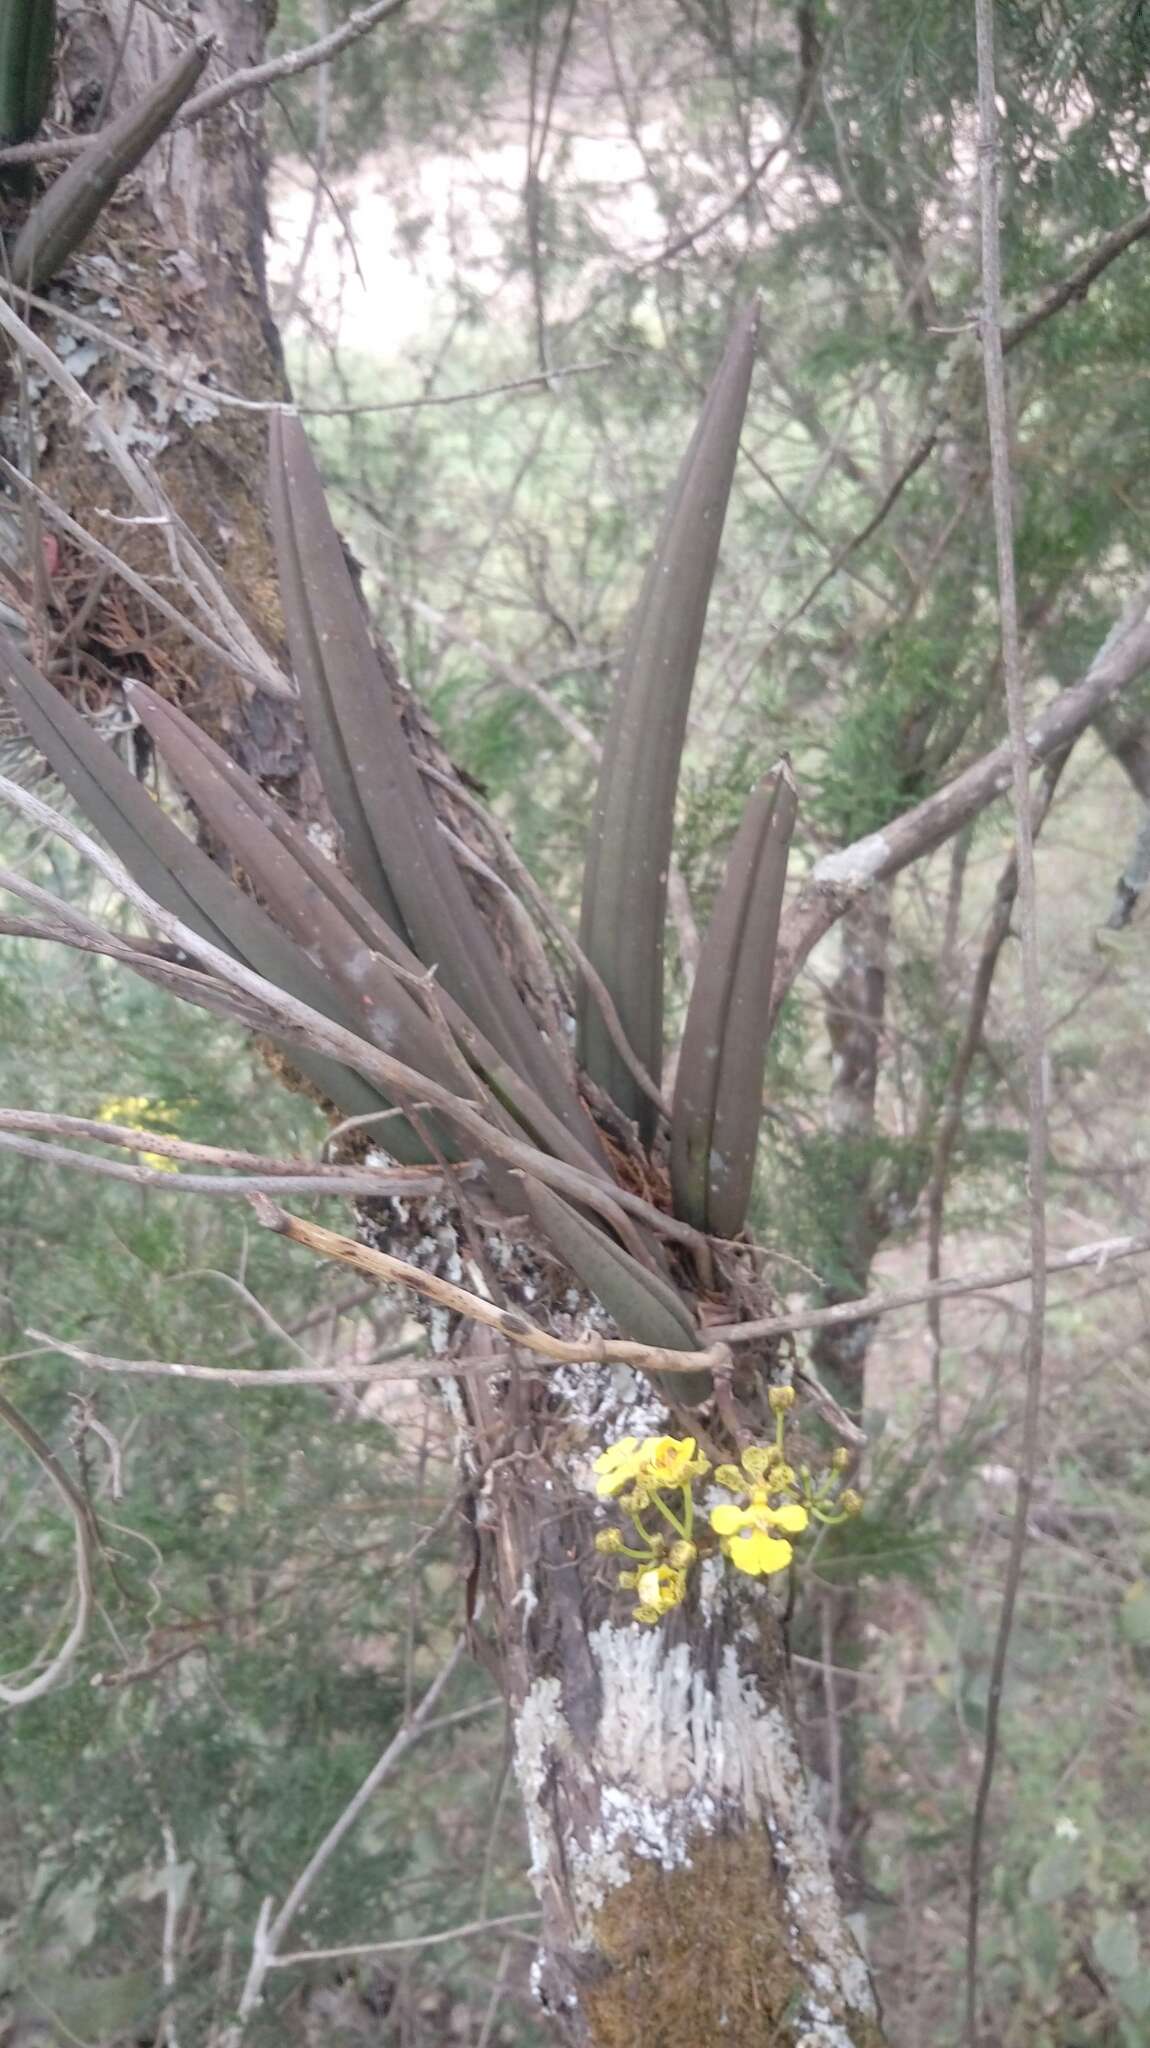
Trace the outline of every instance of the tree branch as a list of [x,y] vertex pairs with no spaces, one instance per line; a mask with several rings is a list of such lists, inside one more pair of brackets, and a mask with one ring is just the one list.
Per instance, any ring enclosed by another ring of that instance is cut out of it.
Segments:
[[1028,1184],[1030,1255],[1034,1271],[1024,1347],[1025,1395],[1016,1493],[1001,1610],[991,1664],[982,1763],[971,1826],[965,1976],[965,2028],[969,2048],[979,2048],[977,2006],[982,1855],[986,1818],[995,1769],[1001,1705],[1038,1457],[1046,1299],[1046,1166],[1048,1143],[1042,974],[1029,782],[1030,766],[1015,569],[1011,452],[1002,336],[998,164],[998,121],[994,78],[993,0],[974,0],[978,75],[978,142],[982,253],[982,347],[989,436],[1003,670],[1008,719],[1017,855],[1017,896],[1020,922],[1028,1113]]
[[407,1286],[425,1299],[497,1332],[510,1343],[556,1363],[579,1365],[592,1362],[632,1364],[650,1372],[693,1373],[720,1369],[729,1362],[725,1345],[717,1344],[704,1351],[672,1351],[624,1339],[606,1339],[590,1334],[573,1342],[553,1337],[517,1311],[505,1310],[435,1274],[284,1211],[262,1193],[249,1197],[260,1224],[326,1259],[334,1260],[393,1285]]
[[[772,1008],[776,1012],[814,946],[835,924],[858,892],[892,877],[945,842],[1010,786],[1012,778],[1012,741],[1006,739],[930,796],[877,831],[820,860],[784,914],[780,929]],[[1025,729],[1024,745],[1029,766],[1037,765],[1073,740],[1091,723],[1098,711],[1150,665],[1150,577],[1143,582],[1099,650],[1082,680],[1067,690]]]
[[[280,80],[326,63],[408,5],[410,0],[373,0],[371,4],[351,14],[335,31],[261,64],[240,69],[209,86],[188,100],[171,126],[175,129],[196,122],[247,92],[264,89]],[[0,150],[0,165],[75,157],[90,145],[91,135],[17,144]]]

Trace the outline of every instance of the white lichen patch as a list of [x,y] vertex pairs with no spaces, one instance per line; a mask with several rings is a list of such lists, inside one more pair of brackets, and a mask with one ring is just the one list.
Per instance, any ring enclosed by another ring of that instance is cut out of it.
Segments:
[[868,886],[883,868],[890,854],[890,845],[885,835],[880,832],[869,835],[850,847],[825,856],[816,863],[812,871],[812,879],[817,887],[849,888],[862,889]]
[[594,1491],[593,1459],[606,1445],[626,1436],[641,1438],[666,1433],[670,1424],[669,1410],[648,1378],[627,1365],[610,1366],[591,1363],[562,1367],[551,1376],[551,1390],[561,1400],[564,1424],[574,1424],[586,1431],[587,1449],[585,1458],[580,1457],[572,1462],[572,1475],[585,1490]]
[[[735,1648],[728,1644],[716,1673],[697,1668],[690,1644],[670,1644],[659,1629],[603,1623],[589,1637],[601,1691],[596,1740],[590,1752],[575,1743],[565,1720],[561,1684],[552,1676],[535,1682],[517,1719],[517,1767],[531,1835],[533,1877],[541,1889],[551,1880],[574,1908],[577,1942],[593,1945],[595,1916],[611,1893],[627,1883],[636,1858],[669,1870],[690,1866],[693,1843],[719,1829],[765,1828],[770,1835],[783,1884],[793,1956],[811,1990],[801,2018],[812,2048],[851,2048],[848,2016],[874,2012],[868,1969],[842,1924],[820,1825],[813,1810],[792,1733],[781,1710],[764,1698],[754,1677],[740,1670]],[[558,1840],[549,1790],[555,1769],[566,1784],[565,1809],[595,1816],[581,1838]]]

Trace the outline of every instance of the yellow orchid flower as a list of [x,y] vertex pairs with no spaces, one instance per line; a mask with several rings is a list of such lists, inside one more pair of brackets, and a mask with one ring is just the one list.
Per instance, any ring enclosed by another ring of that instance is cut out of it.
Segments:
[[600,1497],[609,1497],[618,1493],[638,1475],[641,1464],[641,1453],[639,1441],[635,1436],[627,1436],[608,1446],[594,1461],[594,1470],[598,1474],[597,1491]]
[[675,1487],[683,1484],[696,1464],[696,1442],[694,1438],[678,1439],[668,1436],[645,1439],[640,1449],[641,1475],[648,1487],[662,1489]]
[[685,1572],[668,1564],[659,1564],[638,1575],[637,1589],[641,1606],[655,1610],[659,1615],[682,1603],[686,1588]]
[[751,1528],[732,1536],[723,1545],[726,1555],[738,1569],[751,1576],[768,1576],[784,1570],[791,1563],[793,1552],[791,1544],[783,1538],[777,1538],[757,1528]]

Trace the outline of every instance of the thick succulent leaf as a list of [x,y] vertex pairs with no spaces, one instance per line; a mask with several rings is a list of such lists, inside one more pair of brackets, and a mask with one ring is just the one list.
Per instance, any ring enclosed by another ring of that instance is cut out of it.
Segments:
[[275,415],[271,443],[271,509],[289,641],[309,732],[329,801],[342,831],[355,882],[371,905],[394,927],[511,1066],[541,1094],[586,1150],[599,1154],[594,1128],[516,992],[455,864],[409,747],[391,690],[378,662],[304,430],[296,417]]
[[56,26],[56,0],[6,0],[0,11],[0,147],[15,144],[34,136],[47,109]]
[[[335,998],[324,974],[163,812],[114,753],[20,653],[8,636],[0,631],[0,680],[27,730],[74,801],[143,888],[179,919],[280,987],[355,1032],[358,1020]],[[329,1059],[294,1047],[289,1048],[292,1063],[346,1115],[372,1114],[390,1107],[385,1098],[359,1074]],[[387,1126],[387,1148],[409,1164],[428,1160],[428,1149],[397,1119]]]
[[[580,942],[611,993],[631,1047],[657,1081],[662,1067],[664,921],[676,793],[690,697],[747,398],[757,336],[758,308],[755,302],[738,317],[675,483],[629,634],[608,729],[585,870]],[[650,1138],[657,1113],[612,1044],[599,1008],[584,987],[579,1005],[579,1047],[582,1066]]]
[[234,789],[211,758],[211,745],[189,720],[139,683],[128,687],[129,700],[170,768],[213,833],[236,859],[272,917],[321,968],[340,995],[363,1036],[419,1072],[457,1092],[471,1093],[473,1083],[463,1060],[436,1035],[426,1011],[397,978],[387,959],[370,947],[295,856]]
[[[687,1306],[668,1281],[641,1266],[632,1256],[554,1192],[536,1181],[526,1183],[526,1195],[531,1214],[551,1245],[611,1316],[623,1337],[669,1350],[690,1352],[704,1349]],[[710,1373],[704,1372],[654,1376],[667,1398],[694,1405],[707,1398],[711,1390]]]
[[770,1027],[770,1000],[788,854],[797,808],[795,784],[785,761],[773,769],[750,798],[735,838],[700,953],[679,1058],[671,1121],[671,1172],[674,1213],[699,1229],[724,1238],[735,1237],[744,1225],[752,1187],[762,1109],[763,1078]]
[[86,149],[75,159],[32,208],[10,255],[10,275],[14,284],[36,291],[51,279],[88,234],[118,186],[166,130],[200,78],[213,44],[205,38],[186,51],[144,96],[95,134]]
[[[283,920],[311,950],[312,940],[290,920],[300,915],[305,899],[314,918],[324,902],[344,929],[339,945],[346,949],[350,933],[358,943],[350,961],[353,980],[366,947],[384,969],[388,963],[414,976],[425,974],[418,959],[284,810],[232,758],[178,709],[164,704],[146,686],[129,682],[124,689],[165,759],[278,916],[283,899]],[[444,990],[437,988],[437,1000],[447,1028],[496,1099],[537,1143],[572,1164],[606,1178],[599,1161],[584,1150],[546,1103],[513,1071]],[[388,974],[393,1003],[411,1027],[418,1020],[418,1035],[387,1047],[420,1071],[428,1071],[429,1019],[394,974]],[[440,1078],[457,1092],[467,1092],[457,1073],[445,1072]],[[276,853],[288,864],[275,884],[276,900],[267,887],[277,871]],[[212,778],[197,773],[197,758]],[[515,1186],[516,1206],[521,1206],[521,1191]],[[225,791],[231,810],[221,801]]]

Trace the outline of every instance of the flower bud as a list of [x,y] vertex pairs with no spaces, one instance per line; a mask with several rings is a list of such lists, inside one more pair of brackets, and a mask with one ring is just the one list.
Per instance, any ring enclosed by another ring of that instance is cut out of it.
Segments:
[[841,1494],[838,1504],[842,1512],[853,1517],[862,1513],[864,1504],[861,1495],[853,1489],[847,1489]]
[[668,1563],[677,1570],[683,1571],[695,1562],[698,1554],[696,1546],[691,1541],[679,1540],[672,1545],[668,1554]]
[[771,1386],[768,1392],[768,1399],[771,1410],[777,1415],[784,1414],[791,1409],[795,1401],[794,1387],[787,1385]]
[[619,1553],[624,1547],[621,1532],[614,1528],[608,1528],[597,1532],[594,1541],[594,1546],[597,1552],[603,1555],[610,1555]]
[[849,1469],[853,1461],[853,1453],[845,1446],[838,1446],[831,1456],[831,1469],[837,1473],[845,1472]]

